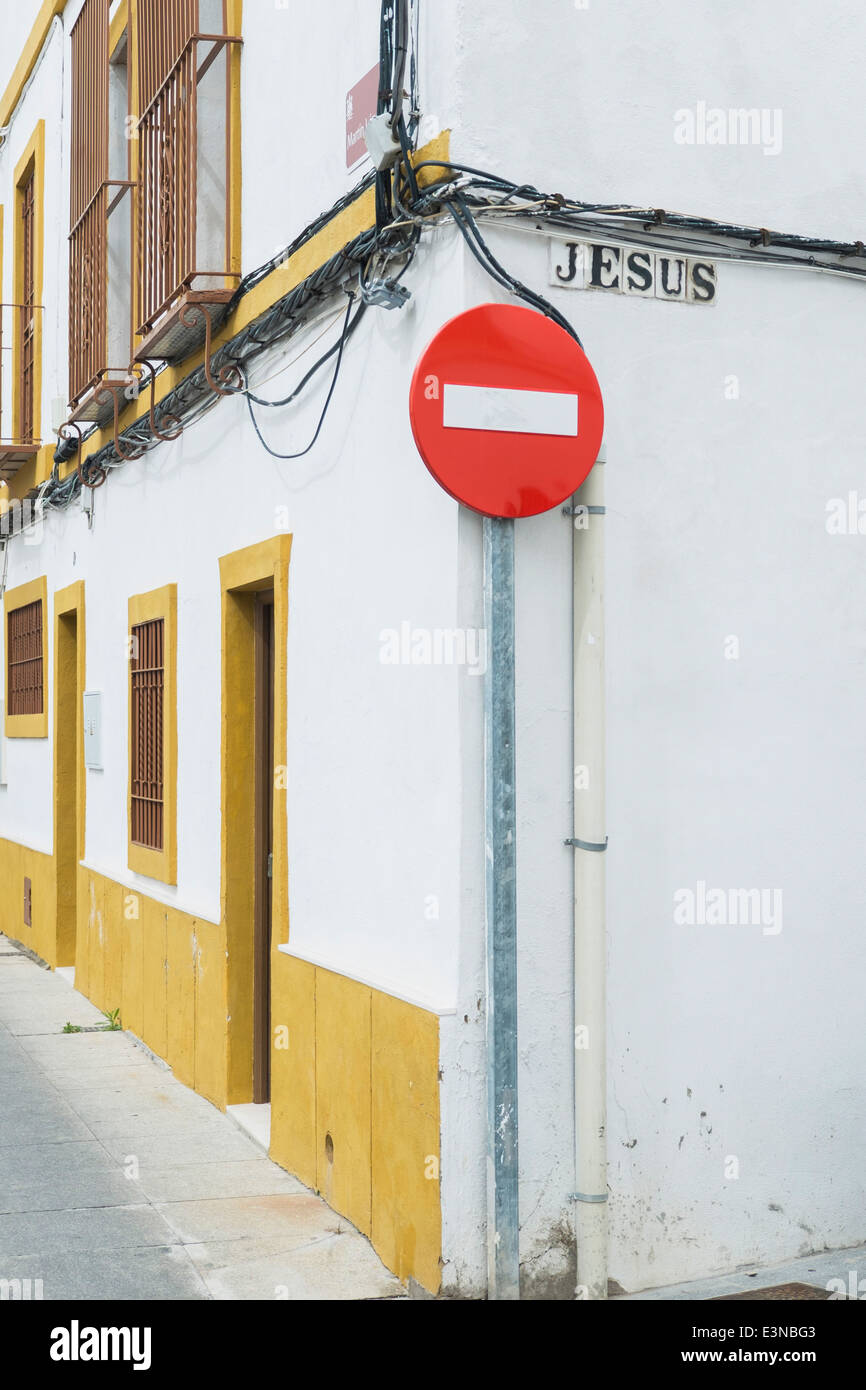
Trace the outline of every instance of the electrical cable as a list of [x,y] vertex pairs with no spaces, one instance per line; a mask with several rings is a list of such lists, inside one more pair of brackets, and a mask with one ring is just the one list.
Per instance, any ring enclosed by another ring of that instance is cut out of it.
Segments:
[[391,127],[392,133],[397,134],[398,126],[403,118],[403,89],[408,52],[409,29],[408,0],[395,0],[394,31],[393,45],[394,63],[391,84],[391,104],[392,112]]
[[[347,330],[345,318],[341,336],[313,365],[289,395],[279,400],[269,400],[259,397],[245,387],[241,393],[250,401],[257,405],[268,408],[284,407],[294,401],[314,375],[336,352],[341,351],[345,344],[352,335],[367,309],[367,305],[362,300],[357,314]],[[350,295],[349,310],[353,302],[353,296]]]
[[410,0],[410,27],[412,31],[412,46],[410,68],[410,104],[409,137],[413,147],[421,116],[420,108],[418,63],[420,43],[420,8],[417,0]]
[[330,309],[304,327],[313,329],[326,320],[325,324],[312,340],[293,357],[284,363],[262,381],[258,382],[257,389],[261,388],[293,368],[314,348],[329,331],[333,325],[342,319],[343,312],[341,306],[335,313]]
[[[265,440],[262,434],[253,409],[253,396],[245,390],[250,418],[260,443],[272,457],[282,460],[294,460],[304,457],[314,446],[318,439],[337,385],[345,346],[351,332],[357,325],[367,307],[362,303],[351,325],[350,318],[354,297],[349,293],[345,318],[339,342],[310,371],[295,391],[300,391],[303,385],[318,368],[320,364],[336,351],[337,359],[330,387],[314,434],[309,444],[304,449],[297,452],[284,454],[272,449]],[[282,403],[276,402],[262,402],[266,405],[276,405]],[[285,404],[293,399],[293,395],[286,398]]]
[[448,209],[474,257],[491,277],[511,292],[555,322],[576,341],[582,349],[583,345],[575,329],[565,317],[543,297],[530,289],[508,273],[493,255],[483,238],[473,217],[463,199],[458,194],[453,203],[447,203]]

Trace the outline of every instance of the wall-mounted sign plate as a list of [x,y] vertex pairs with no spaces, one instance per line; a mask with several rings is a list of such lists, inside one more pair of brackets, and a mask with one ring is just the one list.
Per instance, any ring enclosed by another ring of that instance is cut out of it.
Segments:
[[549,283],[561,288],[599,290],[639,297],[701,305],[714,305],[717,293],[717,271],[715,263],[704,258],[691,258],[671,252],[658,252],[645,248],[550,239]]
[[367,156],[368,152],[364,137],[366,125],[377,114],[379,81],[379,65],[377,64],[348,92],[346,100],[346,168],[351,170],[361,163]]

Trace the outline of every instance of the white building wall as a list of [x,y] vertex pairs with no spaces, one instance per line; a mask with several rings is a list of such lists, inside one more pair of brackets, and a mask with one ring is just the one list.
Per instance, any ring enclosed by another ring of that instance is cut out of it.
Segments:
[[[859,714],[866,638],[858,535],[828,535],[828,502],[861,486],[863,427],[855,381],[862,289],[858,283],[808,272],[719,264],[718,304],[711,309],[595,292],[551,292],[578,329],[601,382],[606,405],[609,904],[609,1113],[611,1276],[630,1290],[862,1239],[863,1178],[852,1156],[863,1120],[862,1048],[845,1021],[857,1017],[865,967],[858,845],[866,829],[860,774],[866,743]],[[568,832],[570,729],[559,708],[567,697],[568,633],[556,661],[550,609],[567,628],[569,572],[560,542],[569,525],[554,513],[518,527],[519,732],[522,1208],[550,1237],[557,1210],[567,1210],[571,1012],[568,944],[571,886],[551,847]],[[675,894],[702,881],[710,887],[779,890],[781,930],[768,914],[764,926],[679,926],[674,919]],[[490,233],[492,249],[525,283],[544,286],[546,241],[533,235]],[[535,632],[528,638],[520,618],[528,609]]]
[[[817,10],[808,0],[771,0],[733,7],[702,0],[648,7],[636,0],[610,5],[594,0],[565,0],[551,9],[518,1],[493,7],[460,0],[459,43],[455,48],[460,119],[454,128],[453,158],[586,201],[626,202],[840,239],[861,237],[866,214],[866,196],[858,147],[850,133],[862,128],[860,58],[866,38],[866,12],[854,2]],[[701,101],[707,109],[767,111],[769,139],[758,145],[680,144],[675,139],[677,112],[697,109]],[[781,140],[774,138],[773,112],[781,112]]]
[[[379,0],[320,0],[302,11],[293,3],[244,6],[243,134],[244,190],[243,268],[251,269],[278,253],[304,226],[352,189],[372,168],[368,157],[350,170],[346,166],[346,96],[379,60]],[[438,0],[418,6],[421,42],[418,78],[424,119],[422,139],[429,140],[452,122],[457,103],[456,47],[459,43],[458,0]]]

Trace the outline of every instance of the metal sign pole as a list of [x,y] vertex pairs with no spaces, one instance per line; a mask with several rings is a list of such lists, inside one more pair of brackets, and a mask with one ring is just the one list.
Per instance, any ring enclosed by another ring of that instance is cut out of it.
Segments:
[[519,1227],[518,1180],[516,846],[514,586],[514,519],[485,518],[483,523],[485,624],[487,629],[488,655],[485,695],[486,926],[486,962],[487,984],[486,1025],[488,1096],[488,1299],[519,1300]]

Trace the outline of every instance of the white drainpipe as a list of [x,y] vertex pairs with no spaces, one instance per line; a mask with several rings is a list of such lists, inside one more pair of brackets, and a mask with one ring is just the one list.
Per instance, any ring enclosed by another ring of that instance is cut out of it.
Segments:
[[605,998],[606,948],[605,895],[606,842],[605,795],[604,532],[604,445],[596,464],[576,496],[573,535],[573,694],[575,787],[574,794],[574,970],[575,1069],[575,1228],[577,1248],[577,1299],[607,1298],[607,1192]]

